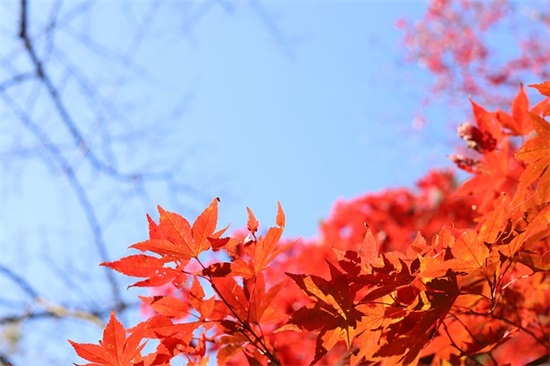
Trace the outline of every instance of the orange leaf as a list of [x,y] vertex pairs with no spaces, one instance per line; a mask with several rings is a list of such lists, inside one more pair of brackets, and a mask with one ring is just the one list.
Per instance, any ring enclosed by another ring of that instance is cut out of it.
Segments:
[[511,128],[517,135],[527,135],[532,129],[531,125],[529,122],[528,109],[529,111],[529,102],[526,94],[523,87],[522,85],[517,95],[512,104],[512,114],[514,125],[505,127]]
[[457,271],[472,271],[485,268],[487,259],[489,255],[490,251],[479,239],[477,233],[473,230],[466,230],[455,242],[452,246],[451,249],[454,258],[445,262],[446,265],[451,269]]
[[[255,275],[259,273],[279,254],[295,243],[293,242],[282,246],[278,246],[281,237],[283,232],[284,220],[284,212],[279,204],[276,220],[277,226],[269,228],[265,236],[265,237],[260,236],[254,245],[254,252],[251,275]],[[238,267],[245,269],[242,262]],[[250,222],[250,217],[253,218],[253,215],[248,217]],[[249,215],[252,213],[249,210]]]
[[365,261],[369,264],[377,262],[379,254],[379,244],[375,237],[374,237],[370,228],[368,228],[361,246],[361,254]]
[[214,296],[206,300],[204,299],[205,293],[202,286],[197,278],[198,277],[194,277],[192,285],[190,291],[190,301],[193,306],[200,313],[202,321],[208,319],[211,315],[214,308],[215,302]]
[[361,365],[360,360],[364,357],[370,360],[378,349],[379,340],[381,332],[381,325],[387,320],[384,316],[384,305],[379,303],[375,304],[369,305],[359,305],[358,308],[365,316],[361,320],[357,327],[356,336],[354,339],[354,343],[360,351],[356,355],[352,355],[350,365]]
[[[184,259],[197,258],[203,251],[208,250],[211,246],[209,237],[217,238],[222,234],[224,230],[214,233],[217,225],[218,205],[219,198],[215,198],[212,202],[196,219],[192,227],[188,221],[180,215],[175,213],[164,210],[161,206],[157,206],[161,217],[157,226],[148,215],[150,239],[133,245],[130,247],[144,251],[148,250],[164,256],[173,256],[180,260]],[[219,245],[227,243],[215,243]]]
[[240,319],[247,319],[248,315],[248,301],[241,286],[237,283],[233,277],[215,277],[211,279],[214,289],[218,295],[227,306],[224,306],[224,310],[229,312],[227,315],[232,314],[228,309],[232,309]]
[[250,263],[245,261],[241,258],[237,258],[231,262],[230,265],[230,273],[234,276],[243,276],[241,277],[246,278],[253,277],[255,274],[253,268],[253,263]]
[[102,344],[116,360],[120,361],[124,360],[123,359],[124,344],[126,339],[126,334],[125,330],[123,326],[116,318],[113,311],[111,315],[109,322],[104,330]]
[[136,357],[141,357],[140,352],[144,345],[139,345],[143,337],[143,327],[139,327],[135,328],[134,333],[127,339],[125,330],[121,323],[116,318],[114,312],[111,312],[110,320],[104,330],[102,339],[99,345],[91,344],[83,344],[74,342],[70,340],[69,341],[79,356],[85,359],[93,362],[97,365],[112,366],[123,366],[132,364]]
[[282,235],[282,228],[276,227],[271,227],[266,234],[265,237],[260,237],[255,245],[254,258],[254,274],[258,273],[266,267],[274,258],[273,253],[277,247],[279,240]]
[[183,318],[191,314],[189,312],[190,308],[188,302],[169,296],[156,296],[152,297],[138,296],[144,303],[148,305],[156,312],[162,315],[173,318]]
[[156,339],[160,339],[177,335],[178,341],[183,345],[188,345],[191,341],[193,337],[193,333],[201,324],[200,322],[180,323],[174,323],[169,317],[162,315],[155,315],[147,320],[144,324],[143,330],[148,338]]
[[111,356],[105,348],[99,345],[94,344],[82,343],[77,343],[70,340],[68,341],[73,347],[78,355],[79,356],[84,359],[91,361],[95,363],[94,365],[115,365],[117,360],[113,360]]
[[184,247],[180,245],[176,244],[171,241],[164,239],[151,239],[131,245],[130,248],[138,249],[143,252],[150,251],[158,254],[162,256],[175,257],[186,259],[190,259],[192,256],[190,252],[190,247],[186,246]]
[[247,207],[248,216],[247,227],[249,231],[253,234],[255,234],[257,231],[259,226],[259,222],[258,221],[254,215],[251,209]]
[[531,118],[531,122],[536,131],[539,136],[540,137],[544,139],[548,142],[550,139],[550,125],[547,121],[540,117],[534,114],[530,114]]
[[128,256],[116,261],[110,262],[104,262],[99,265],[105,266],[129,276],[140,277],[152,277],[159,274],[159,270],[165,270],[163,267],[167,260],[142,254]]
[[509,214],[509,200],[507,196],[503,195],[496,199],[495,200],[495,209],[488,213],[480,223],[478,226],[479,236],[479,240],[483,242],[494,243],[501,232],[503,232],[508,222]]
[[550,81],[546,81],[538,84],[532,84],[528,86],[533,87],[535,88],[543,95],[550,97]]
[[397,363],[409,364],[413,363],[422,349],[436,333],[439,326],[451,308],[459,294],[456,278],[450,279],[435,279],[427,283],[430,293],[429,310],[414,310],[396,322],[392,322],[385,331],[385,342],[381,346],[374,356],[380,356],[384,357],[393,356],[400,356]]
[[160,214],[159,229],[163,238],[174,244],[178,251],[188,257],[193,257],[192,239],[191,232],[191,227],[188,221],[179,214],[167,211],[160,206],[158,208]]
[[315,353],[315,357],[311,364],[315,364],[329,351],[340,341],[345,341],[348,348],[349,349],[353,337],[355,332],[355,328],[351,326],[339,325],[331,325],[335,321],[331,318],[332,322],[330,322],[322,329],[317,338]]
[[334,314],[346,319],[349,314],[349,309],[353,306],[354,294],[349,292],[347,288],[341,288],[319,276],[298,274],[286,273],[310,298],[317,302],[321,302],[326,307],[332,308]]
[[164,267],[164,263],[168,262],[164,259],[141,254],[137,255],[132,255],[113,262],[106,262],[99,264],[102,266],[106,266],[126,275],[137,277],[148,277],[148,280],[137,282],[129,287],[148,287],[164,285],[181,273],[169,267]]
[[544,96],[549,97],[539,103],[533,108],[532,113],[539,114],[543,116],[550,116],[550,81],[546,81],[539,84],[533,84],[528,86],[536,88]]
[[488,112],[480,106],[471,100],[470,101],[475,121],[477,125],[482,132],[488,133],[497,140],[497,142],[501,140],[502,132],[501,128],[497,124],[497,118],[493,114]]
[[162,239],[162,234],[159,227],[149,215],[147,214],[146,216],[148,221],[149,227],[149,238],[152,239]]
[[349,278],[338,271],[335,267],[331,266],[332,279],[328,281],[318,276],[286,273],[316,304],[304,306],[292,315],[286,325],[282,327],[277,331],[301,329],[310,331],[320,330],[316,343],[315,356],[311,364],[315,364],[331,349],[340,341],[344,341],[349,349],[356,330],[357,324],[364,314],[356,309],[354,302],[357,286],[345,283]]
[[266,293],[266,286],[264,274],[260,272],[257,276],[243,280],[245,294],[249,300],[249,317],[248,321],[259,324],[260,322],[272,320],[279,322],[283,320],[280,313],[273,317],[273,299],[287,283],[288,279],[285,279],[274,286],[272,286]]
[[193,253],[193,257],[198,258],[199,254],[205,250],[209,249],[210,245],[209,241],[206,239],[210,236],[212,236],[216,229],[218,217],[218,206],[219,198],[215,198],[211,203],[197,218],[193,224],[191,231],[193,239],[193,245],[192,249]]
[[279,201],[278,203],[278,208],[276,218],[276,225],[282,228],[285,226],[285,215],[284,213],[281,205]]
[[518,187],[518,191],[521,191],[527,188],[549,169],[550,161],[550,123],[538,116],[530,113],[531,121],[537,133],[537,136],[529,140],[522,146],[520,150],[515,156],[529,165],[527,167],[520,178],[520,183]]

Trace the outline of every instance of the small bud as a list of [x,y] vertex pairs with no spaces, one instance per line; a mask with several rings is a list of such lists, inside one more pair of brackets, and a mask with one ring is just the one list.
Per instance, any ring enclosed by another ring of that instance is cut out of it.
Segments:
[[493,137],[489,132],[483,131],[469,123],[466,122],[459,125],[458,130],[458,136],[463,139],[466,143],[468,147],[481,153],[493,151],[496,147],[496,141]]

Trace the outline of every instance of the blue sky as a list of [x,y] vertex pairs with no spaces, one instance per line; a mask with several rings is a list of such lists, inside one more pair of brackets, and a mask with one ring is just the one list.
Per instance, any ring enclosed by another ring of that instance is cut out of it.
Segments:
[[[192,141],[197,147],[190,160],[182,163],[205,178],[210,189],[221,197],[222,222],[243,223],[245,218],[244,206],[250,206],[264,224],[271,225],[278,199],[287,212],[287,234],[294,236],[313,236],[319,220],[328,215],[331,206],[338,197],[352,197],[367,191],[376,191],[389,186],[412,185],[429,167],[449,165],[445,156],[453,150],[448,143],[454,134],[449,125],[461,121],[439,111],[422,111],[419,104],[429,91],[429,80],[416,65],[405,64],[400,42],[402,35],[394,26],[395,19],[403,16],[420,17],[425,6],[419,2],[296,2],[268,2],[265,6],[274,16],[282,41],[278,42],[250,9],[236,9],[234,16],[228,17],[220,11],[208,15],[193,30],[194,42],[181,41],[181,47],[174,47],[165,61],[169,70],[179,68],[184,71],[176,80],[193,85],[193,96],[179,125],[174,127],[174,145]],[[424,129],[413,129],[412,120],[421,114],[430,119]],[[191,55],[191,61],[172,66],[187,57],[180,55]],[[161,69],[158,78],[174,79],[174,74],[162,75]],[[159,202],[169,207],[171,202]]]

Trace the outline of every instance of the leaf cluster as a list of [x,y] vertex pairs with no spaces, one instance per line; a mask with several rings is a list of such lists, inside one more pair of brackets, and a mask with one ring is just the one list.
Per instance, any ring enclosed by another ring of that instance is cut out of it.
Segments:
[[[127,275],[142,279],[131,286],[154,288],[152,297],[140,297],[149,313],[147,319],[130,329],[124,329],[113,313],[99,345],[71,342],[78,355],[96,365],[169,365],[171,361],[184,358],[188,364],[205,365],[213,355],[218,364],[282,365],[315,364],[367,365],[372,364],[519,364],[548,361],[550,314],[550,123],[545,119],[550,113],[550,82],[532,85],[548,98],[531,108],[522,86],[509,112],[489,112],[472,101],[473,121],[460,126],[458,133],[472,154],[450,157],[472,177],[458,187],[450,172],[431,172],[418,184],[419,192],[396,190],[338,203],[331,217],[321,224],[321,238],[307,242],[282,239],[286,218],[279,203],[274,226],[259,235],[259,222],[248,208],[247,230],[224,237],[227,227],[218,231],[218,199],[214,199],[192,224],[180,215],[159,208],[159,223],[149,217],[149,239],[130,246],[142,252],[103,265]],[[152,347],[153,351],[145,355],[143,351]]]

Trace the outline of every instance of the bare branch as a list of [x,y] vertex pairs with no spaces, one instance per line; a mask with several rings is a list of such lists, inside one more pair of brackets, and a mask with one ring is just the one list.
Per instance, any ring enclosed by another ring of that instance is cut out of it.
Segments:
[[283,34],[277,24],[272,17],[261,3],[256,0],[249,0],[249,4],[260,20],[271,35],[279,48],[291,59],[294,59],[295,57],[294,51],[289,42]]
[[[92,231],[97,250],[102,261],[109,261],[109,257],[106,249],[106,245],[103,236],[95,210],[86,192],[72,167],[59,149],[50,139],[43,129],[31,120],[23,110],[19,108],[14,100],[6,94],[1,94],[2,97],[23,123],[26,128],[38,139],[49,152],[51,156],[61,170],[66,176],[80,203]],[[122,302],[118,283],[112,271],[105,267],[106,275],[111,286],[113,298],[118,307]]]
[[18,74],[0,83],[0,93],[4,93],[10,88],[20,84],[24,82],[32,80],[36,77],[34,73],[21,73],[23,74]]
[[142,174],[128,173],[123,173],[108,163],[101,160],[93,151],[74,121],[52,81],[41,60],[38,56],[28,32],[28,13],[26,0],[21,0],[20,28],[19,35],[35,68],[36,75],[41,81],[49,95],[62,121],[74,139],[75,145],[85,157],[97,170],[101,171],[118,180],[127,181],[131,181],[135,180],[137,176],[145,177],[151,179],[164,179],[165,172],[157,173]]
[[33,299],[38,298],[39,296],[38,292],[22,277],[18,275],[4,265],[0,264],[0,273],[4,274],[7,277],[18,285],[27,295]]

